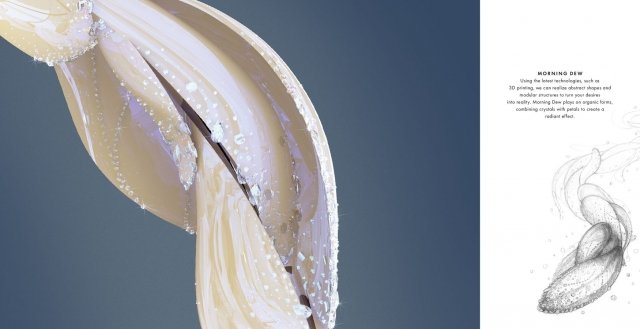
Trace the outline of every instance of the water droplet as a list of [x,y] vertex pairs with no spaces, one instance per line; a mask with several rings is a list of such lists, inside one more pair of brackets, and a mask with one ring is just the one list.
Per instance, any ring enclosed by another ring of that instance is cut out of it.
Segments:
[[179,145],[176,145],[174,149],[173,156],[174,160],[176,160],[176,161],[180,159],[181,152],[180,147]]
[[188,82],[185,87],[188,92],[194,92],[198,90],[198,87],[196,83],[194,82]]
[[259,202],[261,194],[261,190],[259,186],[257,185],[253,185],[250,189],[250,202],[254,205],[255,205]]
[[217,122],[212,128],[211,133],[211,137],[213,142],[217,143],[221,143],[223,138],[224,138],[224,131],[221,123]]
[[235,143],[239,145],[242,145],[245,141],[246,140],[244,135],[242,134],[236,134],[234,138]]
[[306,318],[310,317],[312,315],[312,311],[311,310],[308,306],[299,304],[294,306],[294,313],[300,316],[302,316]]
[[87,0],[79,0],[77,4],[77,10],[80,11],[84,10],[86,8],[90,5],[90,2]]
[[180,131],[186,134],[189,134],[190,132],[188,125],[184,122],[181,122],[179,126]]
[[299,194],[300,190],[300,179],[297,175],[293,175],[293,180],[295,193],[298,194]]

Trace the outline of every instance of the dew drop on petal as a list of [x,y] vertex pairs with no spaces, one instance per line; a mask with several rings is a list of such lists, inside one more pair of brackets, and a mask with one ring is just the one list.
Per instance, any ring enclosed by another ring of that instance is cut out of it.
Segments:
[[190,132],[190,130],[186,122],[181,122],[179,126],[179,130],[184,133],[187,134],[191,133]]
[[224,131],[221,123],[217,122],[212,128],[211,133],[211,137],[213,142],[217,143],[221,143],[223,138],[224,138]]
[[312,315],[312,311],[311,310],[308,306],[299,304],[294,306],[294,313],[300,316],[304,316],[306,318],[310,317]]
[[236,144],[241,145],[245,142],[245,136],[242,134],[237,134],[236,136],[235,134],[234,140]]
[[188,92],[194,92],[198,90],[198,87],[196,83],[194,82],[188,82],[185,87]]
[[253,185],[250,190],[251,193],[257,200],[260,196],[261,190],[259,186],[257,185]]

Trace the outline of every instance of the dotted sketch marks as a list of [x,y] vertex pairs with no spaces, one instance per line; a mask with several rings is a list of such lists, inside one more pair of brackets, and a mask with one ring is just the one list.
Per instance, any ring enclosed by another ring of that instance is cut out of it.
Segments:
[[576,310],[600,298],[615,282],[624,264],[624,252],[630,240],[632,228],[629,216],[622,207],[613,202],[612,198],[600,187],[587,181],[596,173],[620,173],[639,158],[640,143],[635,140],[629,143],[617,145],[601,153],[598,149],[594,149],[591,154],[576,158],[568,162],[559,169],[553,180],[553,192],[554,200],[561,214],[573,213],[577,217],[585,220],[593,226],[582,237],[576,249],[572,251],[560,262],[551,283],[543,292],[538,305],[539,310],[546,313],[564,313]]

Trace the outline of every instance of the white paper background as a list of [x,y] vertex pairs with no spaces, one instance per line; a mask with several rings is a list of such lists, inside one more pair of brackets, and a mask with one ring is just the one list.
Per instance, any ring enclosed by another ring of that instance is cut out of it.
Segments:
[[[637,136],[637,130],[626,127],[621,117],[640,103],[640,5],[633,1],[546,1],[483,0],[481,4],[481,324],[484,329],[521,328],[640,328],[640,240],[632,241],[626,252],[628,261],[611,290],[591,305],[569,314],[551,315],[537,311],[538,300],[560,260],[575,246],[589,225],[575,218],[559,219],[551,194],[551,181],[556,170],[570,158],[589,153],[593,147],[603,148],[628,141]],[[505,104],[509,97],[508,84],[518,84],[520,78],[535,78],[537,71],[584,71],[582,79],[592,77],[614,86],[610,97],[616,104],[604,113],[576,113],[577,119],[545,119],[543,113],[515,112],[514,106]],[[640,232],[640,165],[630,166],[623,183],[610,176],[598,177],[596,182],[630,213],[635,230]]]

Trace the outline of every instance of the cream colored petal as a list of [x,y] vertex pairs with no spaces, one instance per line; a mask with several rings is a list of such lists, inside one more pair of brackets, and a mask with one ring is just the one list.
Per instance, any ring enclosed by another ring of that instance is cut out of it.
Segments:
[[95,48],[74,61],[56,66],[56,70],[75,125],[81,139],[95,163],[110,181],[126,195],[144,208],[172,223],[193,232],[195,225],[195,197],[193,188],[187,193],[180,182],[171,151],[162,140],[157,126],[124,87],[120,86],[120,80],[116,78],[101,52]]
[[116,32],[107,27],[98,33],[99,48],[123,86],[132,93],[159,128],[164,140],[171,148],[181,181],[187,190],[192,183],[195,175],[196,166],[195,162],[197,154],[194,146],[190,138],[190,131],[185,121],[174,105],[168,94],[152,70],[131,43]]
[[[177,171],[172,162],[176,148],[165,145],[190,145],[185,133],[158,129],[166,121],[147,115],[144,110],[160,106],[158,112],[167,117],[173,128],[179,120],[170,104],[154,96],[163,91],[154,79],[156,88],[145,89],[143,76],[151,78],[145,60],[193,108],[212,132],[212,137],[223,146],[237,164],[238,179],[250,187],[249,199],[258,209],[261,220],[284,264],[292,267],[294,287],[298,294],[310,297],[316,327],[331,328],[335,325],[335,311],[338,304],[337,285],[338,218],[333,171],[328,146],[315,110],[296,78],[272,49],[245,27],[214,9],[194,1],[156,1],[95,0],[94,13],[128,40],[122,46],[105,40],[103,49],[119,78],[110,69],[102,53],[93,50],[96,24],[91,25],[91,1],[78,1],[76,13],[68,10],[71,1],[56,2],[66,7],[65,12],[50,11],[45,0],[10,1],[24,6],[18,9],[5,6],[8,2],[0,2],[0,33],[30,55],[51,64],[61,62],[57,70],[77,128],[84,143],[95,162],[113,183],[132,199],[161,217],[190,231],[194,228],[193,195],[181,190],[182,183],[190,181],[184,170]],[[179,168],[189,168],[194,158],[177,154]]]
[[[264,113],[276,113],[285,132],[284,139],[295,164],[291,173],[293,183],[287,182],[296,192],[293,201],[281,198],[277,207],[267,208],[259,214],[267,226],[270,219],[282,214],[285,208],[294,209],[292,218],[300,220],[291,221],[287,229],[296,233],[293,247],[294,253],[290,262],[293,266],[296,285],[300,293],[309,296],[314,310],[317,328],[333,327],[335,323],[335,314],[339,301],[337,290],[338,221],[334,174],[328,145],[321,125],[313,106],[301,85],[291,71],[282,60],[265,42],[244,26],[218,10],[197,1],[189,0],[174,1],[162,0],[152,0],[157,4],[193,28],[211,48],[218,48],[246,73],[270,101],[270,108],[263,108]],[[278,240],[278,232],[267,231]],[[271,128],[262,124],[261,129]]]
[[[295,284],[299,294],[309,296],[318,327],[329,328],[334,326],[337,303],[337,208],[333,170],[326,140],[319,121],[311,103],[295,77],[278,56],[261,40],[245,27],[206,5],[193,1],[157,1],[158,8],[146,0],[133,3],[121,1],[98,2],[96,12],[141,48],[145,57],[199,114],[208,125],[221,124],[224,131],[223,145],[238,164],[240,171],[256,191],[261,218],[285,264],[293,266]],[[164,26],[169,33],[152,34],[154,24]],[[118,14],[124,12],[144,13],[144,18]]]
[[224,164],[199,133],[195,133],[200,156],[198,163],[199,170],[196,181],[197,211],[198,222],[196,250],[196,289],[200,321],[202,328],[210,329],[243,328],[308,328],[306,317],[300,308],[305,309],[299,303],[288,274],[284,269],[268,235],[266,234],[254,209],[232,175]]
[[[144,12],[145,20],[130,16],[118,15],[125,7],[118,7],[118,2],[109,2],[110,11],[101,7],[99,13],[130,38],[142,49],[146,59],[150,62],[194,109],[211,129],[219,123],[223,133],[220,141],[238,164],[241,174],[252,184],[258,184],[261,190],[271,190],[275,200],[292,200],[292,179],[286,180],[281,178],[291,177],[291,163],[293,159],[285,147],[284,130],[281,126],[281,121],[285,121],[289,118],[279,118],[271,109],[270,101],[252,81],[246,72],[215,46],[203,43],[182,24],[169,15],[153,6],[138,2],[130,10]],[[154,23],[164,26],[170,33],[159,35],[143,31],[152,31]],[[274,191],[269,184],[271,180],[282,180],[280,188]],[[292,213],[291,201],[286,212]],[[189,52],[181,53],[181,49],[189,48]],[[128,8],[129,3],[121,3]],[[286,213],[278,217],[287,217]]]
[[[96,12],[111,25],[140,48],[146,59],[173,87],[213,131],[217,129],[221,132],[216,138],[237,163],[240,180],[247,183],[255,193],[253,200],[261,210],[261,218],[270,234],[276,238],[275,246],[282,255],[293,255],[294,232],[287,229],[281,233],[283,225],[287,227],[298,212],[294,202],[296,195],[292,168],[296,159],[291,155],[287,146],[287,133],[281,124],[290,118],[280,116],[272,110],[271,101],[245,71],[217,47],[201,39],[186,26],[164,11],[150,3],[109,1],[96,7]],[[167,33],[153,33],[156,25],[164,27]],[[120,15],[124,12],[140,13],[139,17],[132,15]],[[303,161],[297,161],[299,167],[307,166]]]

